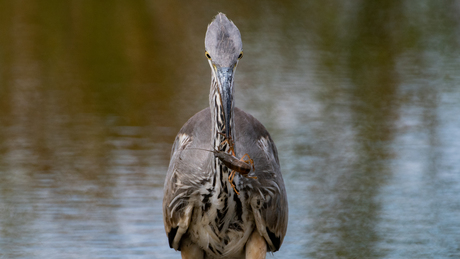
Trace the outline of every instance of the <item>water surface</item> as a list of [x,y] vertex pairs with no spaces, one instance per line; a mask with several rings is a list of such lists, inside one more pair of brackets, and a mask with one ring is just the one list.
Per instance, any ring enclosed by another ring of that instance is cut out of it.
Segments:
[[180,258],[179,253],[169,249],[163,227],[161,206],[164,180],[175,135],[188,118],[208,105],[210,71],[204,53],[204,37],[207,25],[218,11],[226,13],[238,26],[243,37],[244,53],[236,75],[236,105],[252,114],[266,126],[277,145],[289,200],[289,227],[281,250],[267,258],[460,258],[460,72],[460,5],[458,1],[278,1],[246,1],[186,3],[179,1],[1,1],[0,6],[0,252],[1,258]]

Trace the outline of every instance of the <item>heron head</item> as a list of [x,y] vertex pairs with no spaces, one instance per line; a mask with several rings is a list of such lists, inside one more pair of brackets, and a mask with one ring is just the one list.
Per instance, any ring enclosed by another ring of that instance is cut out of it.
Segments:
[[228,19],[225,14],[219,13],[208,27],[207,30],[205,40],[205,54],[209,61],[211,66],[222,67],[235,67],[238,61],[242,56],[242,42],[240,32],[233,22]]
[[241,35],[238,29],[233,22],[228,19],[225,14],[219,13],[207,28],[205,40],[205,54],[211,67],[213,77],[224,113],[226,131],[226,136],[228,139],[231,129],[231,119],[233,108],[233,80],[235,71],[238,61],[243,56]]

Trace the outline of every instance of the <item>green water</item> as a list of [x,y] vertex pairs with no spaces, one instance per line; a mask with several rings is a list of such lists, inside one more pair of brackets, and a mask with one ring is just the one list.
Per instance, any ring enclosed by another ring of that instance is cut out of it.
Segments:
[[176,133],[189,117],[207,106],[211,74],[204,53],[204,37],[207,25],[219,11],[226,13],[241,30],[245,57],[239,63],[235,85],[235,105],[252,114],[266,126],[277,145],[290,205],[289,228],[281,250],[268,258],[454,258],[460,256],[460,39],[460,3],[456,1],[206,1],[6,1],[0,1],[0,258],[180,258],[180,254],[169,248],[163,227],[161,209],[164,179],[169,161],[170,149]]

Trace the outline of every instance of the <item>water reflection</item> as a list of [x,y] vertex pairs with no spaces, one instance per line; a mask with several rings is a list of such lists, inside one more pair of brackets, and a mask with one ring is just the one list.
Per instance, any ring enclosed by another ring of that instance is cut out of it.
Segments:
[[0,255],[9,258],[115,257],[178,258],[178,254],[168,248],[161,216],[162,189],[172,142],[181,125],[192,115],[207,105],[210,76],[203,50],[203,39],[206,26],[218,11],[226,12],[241,29],[246,56],[239,65],[236,80],[236,104],[257,117],[267,126],[278,147],[290,203],[290,223],[285,243],[273,258],[389,258],[454,257],[460,255],[459,193],[458,154],[460,125],[456,119],[459,109],[459,6],[457,2],[417,1],[331,1],[325,1],[196,3],[187,4],[182,1],[0,1],[0,203]]
[[347,258],[357,257],[364,258],[375,258],[386,255],[374,247],[379,239],[379,234],[374,227],[380,213],[380,203],[376,199],[380,186],[384,185],[391,172],[386,163],[392,156],[390,145],[394,135],[394,124],[397,117],[398,99],[396,94],[399,81],[395,65],[397,57],[401,47],[391,42],[395,38],[392,34],[396,31],[390,23],[400,23],[400,15],[402,6],[400,1],[365,2],[357,13],[355,29],[351,31],[351,37],[349,60],[350,67],[351,90],[350,110],[355,143],[353,147],[357,157],[345,174],[338,179],[340,183],[336,188],[340,193],[338,197],[337,219],[340,223],[339,232],[341,241],[336,253]]

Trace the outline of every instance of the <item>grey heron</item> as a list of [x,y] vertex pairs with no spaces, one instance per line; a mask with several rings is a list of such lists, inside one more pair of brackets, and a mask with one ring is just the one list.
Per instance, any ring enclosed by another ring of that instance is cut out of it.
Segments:
[[[249,114],[234,106],[233,96],[235,69],[243,54],[241,35],[237,27],[223,13],[219,13],[208,26],[205,38],[205,54],[212,71],[209,101],[209,107],[197,113],[187,121],[176,136],[171,153],[171,158],[164,186],[163,213],[164,223],[170,247],[181,251],[182,258],[265,258],[267,252],[274,252],[279,250],[285,236],[288,222],[288,206],[286,192],[280,168],[277,149],[269,133],[259,121]],[[237,162],[240,157],[242,163],[250,164],[239,172]],[[232,159],[225,160],[225,156]]]

